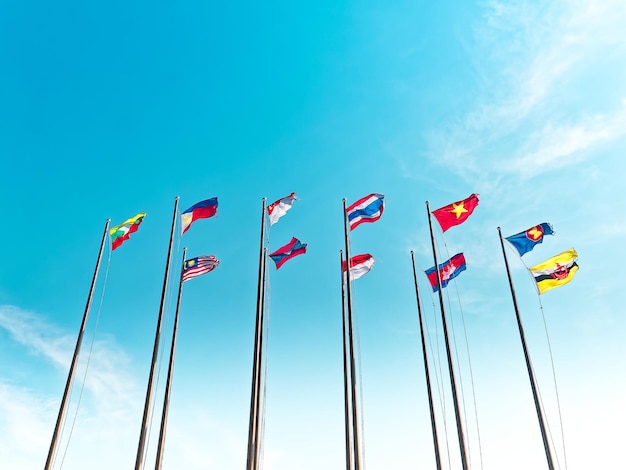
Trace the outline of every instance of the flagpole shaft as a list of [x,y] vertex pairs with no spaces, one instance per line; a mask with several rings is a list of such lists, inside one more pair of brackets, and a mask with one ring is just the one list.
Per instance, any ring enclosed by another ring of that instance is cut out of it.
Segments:
[[511,275],[503,239],[500,227],[497,227],[506,269],[514,307],[521,341],[530,382],[535,406],[540,428],[549,470],[554,470],[554,464],[542,410],[538,394],[532,365],[528,351],[521,316],[519,310],[514,287]]
[[430,414],[436,465],[437,470],[442,470],[439,448],[437,429],[433,401],[429,371],[427,351],[425,340],[420,296],[419,293],[417,276],[413,251],[411,251],[412,266],[414,279],[420,331],[421,340],[425,374],[427,389]]
[[260,371],[260,344],[262,337],[263,310],[262,312],[264,284],[263,283],[264,262],[265,232],[265,221],[266,199],[262,198],[262,204],[260,245],[259,252],[259,258],[258,281],[255,332],[253,359],[253,365],[251,385],[250,415],[249,424],[248,447],[246,470],[256,470],[257,466],[256,457],[256,449],[257,431],[256,427],[258,410],[257,408],[258,398],[258,379]]
[[141,428],[136,458],[135,470],[142,470],[144,457],[145,443],[148,426],[148,422],[152,391],[154,374],[158,353],[162,325],[162,321],[165,305],[166,295],[169,277],[169,270],[174,238],[179,198],[176,196],[173,213],[171,230],[167,257],[159,311],[154,341],[151,365],[146,394]]
[[181,272],[179,282],[175,316],[172,335],[169,361],[168,368],[168,372],[164,397],[158,444],[155,466],[155,470],[160,470],[162,465],[162,460],[164,449],[167,422],[168,416],[171,387],[175,357],[178,326],[180,305],[181,301],[183,284],[182,275],[182,270],[186,257],[187,248],[184,247],[181,265]]
[[428,201],[426,201],[426,205],[432,246],[434,262],[438,288],[438,295],[440,304],[442,323],[444,335],[446,350],[448,367],[453,399],[458,438],[461,456],[462,470],[469,470],[466,448],[457,390],[452,357],[446,319],[444,302],[441,283],[441,278],[437,259],[435,241],[430,210]]
[[261,468],[260,457],[260,453],[262,438],[261,426],[263,414],[263,407],[261,402],[264,397],[264,383],[263,379],[264,369],[264,355],[265,319],[264,315],[265,309],[266,262],[267,258],[267,248],[263,249],[263,265],[261,301],[261,335],[259,339],[259,354],[258,359],[259,363],[257,369],[257,388],[258,392],[256,398],[256,408],[257,412],[255,418],[255,430],[256,436],[254,453],[255,454],[256,469]]
[[343,198],[343,213],[345,242],[346,258],[346,274],[348,325],[348,335],[350,363],[351,390],[352,416],[353,445],[354,451],[354,466],[355,470],[361,470],[360,440],[359,437],[358,414],[357,388],[356,385],[356,368],[354,350],[353,319],[352,312],[352,297],[350,273],[350,251],[348,218],[346,212],[346,200]]
[[106,221],[98,255],[82,320],[77,339],[64,391],[50,445],[45,466],[45,470],[49,470],[52,468],[59,437],[59,433],[69,398],[69,394],[73,380],[77,363],[88,318],[96,282],[107,237],[110,219]]
[[341,291],[342,299],[342,338],[343,360],[344,395],[345,427],[346,461],[346,470],[353,470],[352,451],[352,434],[350,417],[351,413],[350,390],[349,386],[348,351],[346,343],[347,339],[346,322],[346,302],[345,283],[343,277],[343,271],[342,267],[343,261],[343,251],[340,250]]

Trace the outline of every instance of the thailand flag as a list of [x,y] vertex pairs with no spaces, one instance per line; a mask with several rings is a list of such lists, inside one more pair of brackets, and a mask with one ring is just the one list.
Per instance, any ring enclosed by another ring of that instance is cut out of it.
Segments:
[[269,205],[267,208],[270,226],[277,222],[292,206],[293,202],[297,199],[294,191],[290,195],[280,199]]
[[[466,262],[463,253],[458,253],[450,259],[439,265],[439,274],[442,288],[445,288],[451,280],[455,278],[466,269]],[[437,273],[433,266],[425,271],[434,293],[438,290]]]
[[350,226],[350,230],[354,230],[359,224],[366,222],[375,222],[381,218],[384,208],[384,195],[374,193],[360,199],[347,208],[346,212]]
[[[375,262],[374,257],[370,254],[361,254],[350,258],[350,280],[354,280],[361,277],[370,271],[373,266]],[[344,260],[342,263],[342,269],[344,276],[344,280],[346,273],[346,263]]]
[[276,269],[279,269],[285,262],[294,257],[302,254],[306,253],[307,245],[302,243],[296,238],[292,236],[292,240],[286,245],[273,252],[268,256],[276,263]]
[[196,220],[204,218],[209,218],[215,215],[217,211],[218,205],[217,196],[200,202],[192,206],[181,214],[181,222],[182,234],[184,234],[190,227],[192,223]]

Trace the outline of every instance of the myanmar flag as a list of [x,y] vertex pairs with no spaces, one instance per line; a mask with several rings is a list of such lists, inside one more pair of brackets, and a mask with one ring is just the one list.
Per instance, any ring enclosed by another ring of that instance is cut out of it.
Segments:
[[137,231],[146,213],[140,213],[135,216],[127,220],[123,223],[110,229],[110,233],[112,246],[112,250],[114,250],[118,247],[125,241],[129,239],[131,233],[133,233]]

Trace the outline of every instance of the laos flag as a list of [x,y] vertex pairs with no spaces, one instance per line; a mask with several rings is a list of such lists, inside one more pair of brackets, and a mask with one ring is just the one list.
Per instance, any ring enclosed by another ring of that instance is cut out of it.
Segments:
[[199,202],[192,206],[181,214],[181,226],[183,235],[187,231],[195,220],[212,217],[217,213],[218,203],[217,196],[216,197]]
[[384,208],[384,195],[373,193],[358,200],[346,209],[346,213],[350,226],[350,230],[354,230],[359,224],[366,222],[375,222],[381,218]]

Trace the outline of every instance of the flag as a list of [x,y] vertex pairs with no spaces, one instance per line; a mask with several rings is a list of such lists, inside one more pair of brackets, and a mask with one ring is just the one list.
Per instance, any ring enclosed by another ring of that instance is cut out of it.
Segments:
[[114,250],[118,247],[125,241],[129,239],[131,233],[133,233],[137,231],[142,221],[146,214],[142,212],[131,218],[127,220],[123,223],[110,229],[109,234],[110,232],[112,246],[112,250]]
[[208,199],[195,204],[181,214],[182,235],[184,234],[195,220],[212,217],[217,213],[218,203],[217,197]]
[[548,223],[543,223],[536,226],[532,227],[525,231],[505,238],[515,247],[519,254],[521,256],[530,251],[538,244],[542,243],[544,235],[553,235],[554,233],[552,226]]
[[381,218],[384,208],[384,195],[374,193],[360,199],[347,208],[346,212],[350,226],[350,230],[354,230],[359,224],[366,222],[375,222]]
[[537,284],[539,294],[542,294],[554,288],[559,287],[570,282],[573,278],[578,268],[576,261],[578,256],[576,251],[572,248],[561,253],[539,264],[529,268]]
[[291,207],[293,203],[296,199],[295,192],[292,192],[291,194],[274,202],[267,207],[267,211],[269,219],[270,226],[277,222]]
[[[370,254],[361,254],[350,258],[350,280],[354,280],[359,278],[370,271],[373,266],[375,262],[374,257]],[[344,275],[344,280],[346,273],[346,263],[344,260],[342,263],[342,271]]]
[[276,269],[279,269],[285,262],[294,257],[302,254],[306,253],[307,245],[302,243],[296,238],[292,236],[292,240],[286,245],[273,252],[268,256],[276,263]]
[[444,233],[447,230],[451,227],[463,223],[472,213],[478,204],[478,194],[471,194],[468,198],[448,205],[433,211],[432,213],[438,221]]
[[[439,274],[442,288],[446,287],[449,281],[458,276],[462,271],[466,270],[466,262],[463,253],[458,253],[445,262],[439,265]],[[434,292],[438,290],[437,276],[434,266],[425,271]]]
[[201,256],[184,261],[182,272],[182,281],[184,282],[195,277],[205,274],[216,268],[219,264],[219,260],[215,256],[212,255],[208,256]]

